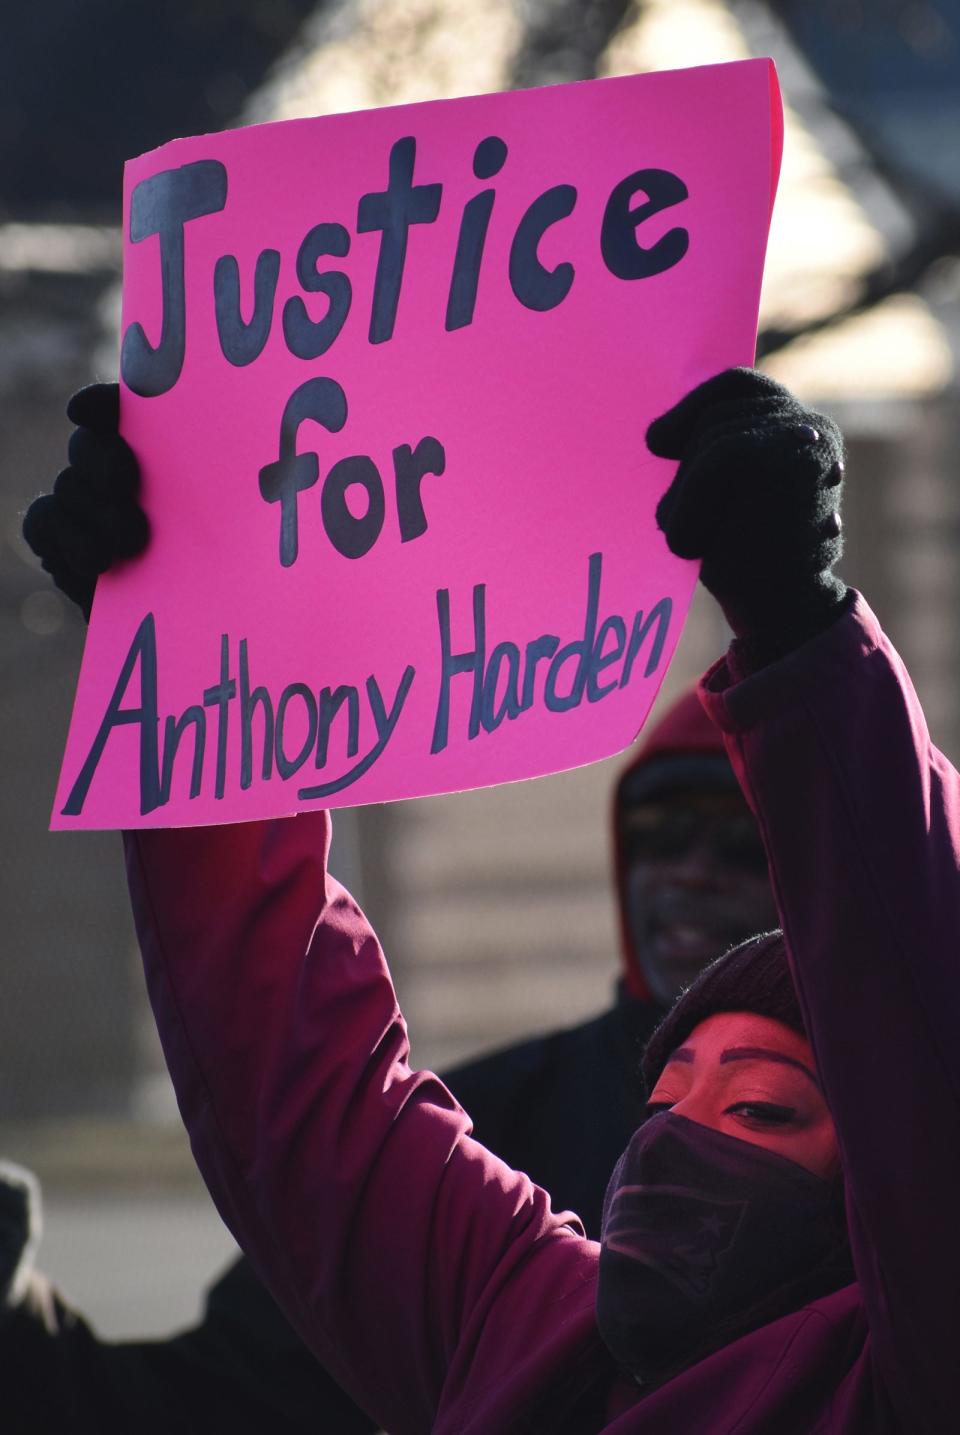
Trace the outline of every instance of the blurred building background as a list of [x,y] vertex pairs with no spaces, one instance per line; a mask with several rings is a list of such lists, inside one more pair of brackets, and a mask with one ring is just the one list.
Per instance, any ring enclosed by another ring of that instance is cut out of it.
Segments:
[[[49,1210],[45,1263],[108,1330],[145,1332],[188,1317],[203,1271],[214,1268],[227,1243],[194,1177],[146,1011],[115,834],[49,834],[46,829],[83,642],[83,622],[48,584],[18,536],[22,511],[63,465],[66,397],[83,382],[116,376],[121,162],[172,137],[246,123],[770,54],[777,60],[788,113],[784,161],[763,298],[760,353],[767,369],[840,419],[850,445],[846,578],[862,587],[910,664],[939,745],[960,760],[960,484],[956,362],[960,320],[960,0],[437,0],[171,0],[159,7],[114,0],[41,0],[5,15],[0,71],[0,652],[3,779],[0,789],[0,1153],[34,1165],[46,1181]],[[531,784],[340,815],[334,865],[370,911],[390,956],[419,1063],[435,1065],[601,1009],[617,973],[607,802],[618,760]],[[697,602],[666,687],[669,696],[718,654],[725,635],[709,604]]]

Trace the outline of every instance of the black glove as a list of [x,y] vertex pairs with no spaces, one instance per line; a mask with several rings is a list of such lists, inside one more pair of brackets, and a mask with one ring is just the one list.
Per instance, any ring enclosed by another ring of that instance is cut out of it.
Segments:
[[67,417],[77,425],[68,443],[69,466],[58,475],[52,492],[33,501],[23,520],[23,536],[55,583],[89,618],[97,577],[117,561],[141,553],[149,537],[148,522],[136,499],[140,478],[136,457],[119,433],[119,389],[117,384],[94,384],[78,391],[68,402]]
[[22,1295],[22,1288],[29,1271],[39,1237],[40,1219],[40,1193],[36,1179],[30,1172],[10,1162],[0,1161],[0,1317],[15,1305]]
[[844,466],[842,436],[831,418],[805,409],[782,385],[752,369],[730,369],[704,382],[648,427],[647,443],[652,454],[681,461],[674,479],[657,507],[657,521],[672,552],[681,557],[702,559],[701,580],[718,601],[738,641],[741,658],[752,669],[777,659],[830,625],[845,605],[847,586],[830,571],[843,552],[839,508]]

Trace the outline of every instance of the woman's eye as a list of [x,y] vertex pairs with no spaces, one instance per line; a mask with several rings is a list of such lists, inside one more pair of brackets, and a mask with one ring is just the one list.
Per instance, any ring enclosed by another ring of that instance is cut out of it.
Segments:
[[764,1102],[741,1102],[727,1108],[727,1114],[739,1114],[750,1120],[766,1125],[786,1125],[795,1119],[796,1112],[795,1108]]

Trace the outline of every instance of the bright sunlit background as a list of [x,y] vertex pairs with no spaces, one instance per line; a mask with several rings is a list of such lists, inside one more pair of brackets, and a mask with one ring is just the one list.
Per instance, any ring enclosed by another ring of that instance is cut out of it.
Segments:
[[[83,382],[116,376],[121,161],[176,136],[268,120],[771,54],[777,61],[787,110],[784,160],[764,290],[759,354],[769,371],[839,419],[850,443],[846,578],[862,587],[909,662],[939,744],[960,759],[960,684],[957,677],[960,517],[956,364],[960,334],[960,4],[952,0],[464,0],[243,0],[136,6],[121,0],[41,0],[5,15],[0,64],[0,625],[2,660],[0,1153],[35,1167],[46,1185],[47,1234],[40,1261],[109,1335],[160,1333],[188,1320],[229,1245],[190,1163],[144,1001],[115,834],[48,835],[46,828],[83,640],[82,620],[47,582],[18,536],[22,511],[65,462],[65,398]],[[610,788],[619,760],[525,786],[341,814],[334,865],[370,911],[390,956],[420,1064],[438,1064],[601,1009],[618,970],[608,837]],[[725,634],[709,603],[698,601],[666,688],[673,694],[719,653]]]

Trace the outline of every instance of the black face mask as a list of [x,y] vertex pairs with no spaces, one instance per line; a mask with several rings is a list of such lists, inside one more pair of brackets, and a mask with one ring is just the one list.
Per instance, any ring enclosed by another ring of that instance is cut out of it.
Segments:
[[817,1177],[788,1159],[668,1112],[653,1118],[637,1131],[613,1172],[604,1204],[596,1315],[602,1339],[621,1366],[642,1382],[660,1380],[747,1332],[853,1280],[840,1185]]

